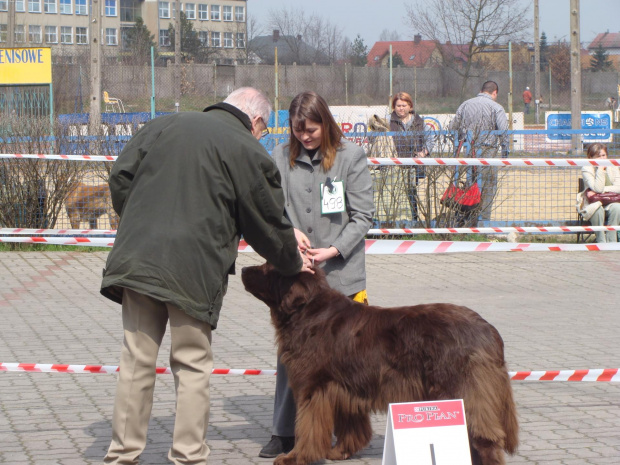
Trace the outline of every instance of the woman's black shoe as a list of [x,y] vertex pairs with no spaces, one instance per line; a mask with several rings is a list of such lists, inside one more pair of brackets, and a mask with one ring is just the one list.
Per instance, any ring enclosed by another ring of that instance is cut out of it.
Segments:
[[290,452],[293,448],[295,443],[295,437],[283,437],[272,435],[271,439],[269,443],[263,447],[259,453],[259,457],[266,458],[272,458],[276,457],[281,454]]

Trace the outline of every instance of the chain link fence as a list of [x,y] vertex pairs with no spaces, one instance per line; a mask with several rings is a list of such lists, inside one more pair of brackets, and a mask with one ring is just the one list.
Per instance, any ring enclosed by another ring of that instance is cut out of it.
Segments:
[[[330,66],[285,66],[247,65],[230,66],[184,63],[177,67],[159,61],[153,69],[148,65],[132,64],[117,55],[103,56],[101,89],[122,102],[127,114],[118,114],[102,100],[103,123],[98,134],[90,134],[87,126],[90,82],[90,57],[88,51],[80,55],[54,55],[53,92],[56,120],[52,123],[38,115],[10,115],[3,111],[0,126],[0,153],[38,153],[118,155],[125,142],[149,119],[154,80],[155,108],[157,112],[177,111],[176,89],[180,90],[179,111],[200,111],[207,105],[220,101],[236,87],[251,86],[260,89],[274,102],[274,109],[287,109],[293,97],[304,90],[315,90],[327,100],[349,138],[363,147],[370,156],[394,156],[390,133],[371,133],[366,124],[369,114],[376,113],[383,117],[389,115],[388,94],[403,91],[411,93],[417,112],[429,116],[427,122],[435,131],[436,142],[431,157],[448,157],[454,154],[453,138],[444,131],[449,114],[453,114],[460,103],[461,80],[456,72],[444,67],[424,69],[367,67],[353,67],[347,64]],[[0,222],[5,226],[47,228],[115,228],[118,221],[111,208],[106,180],[112,163],[45,160],[20,160],[0,158]],[[581,170],[577,168],[502,167],[492,169],[498,185],[489,212],[484,212],[492,225],[556,225],[575,224],[578,220],[574,202]],[[463,180],[470,170],[464,168],[379,166],[370,168],[375,190],[376,227],[409,227],[414,224],[429,227],[455,226],[463,221],[462,215],[440,200],[448,187]],[[584,72],[582,78],[583,110],[607,110],[605,100],[618,92],[618,72]],[[549,141],[546,134],[521,131],[511,157],[566,158],[571,144],[561,141]],[[542,110],[570,110],[570,94],[551,77],[547,79],[541,76]],[[500,89],[499,102],[508,110],[509,74],[502,71],[485,71],[468,81],[466,98],[476,95],[482,82],[490,78],[498,82]],[[534,72],[523,70],[512,73],[513,111],[522,111],[521,92],[527,86],[533,88]],[[285,116],[279,118],[279,130],[262,140],[268,150],[288,137]],[[519,129],[534,122],[534,114],[524,115],[518,112]],[[611,158],[618,158],[618,134],[614,133],[609,152]],[[0,87],[0,102],[16,92]],[[491,189],[480,182],[481,190]],[[372,106],[359,110],[356,105]]]
[[[251,86],[263,91],[274,103],[274,107],[285,110],[294,96],[305,90],[313,90],[321,95],[332,105],[387,105],[391,93],[405,91],[412,95],[418,113],[453,113],[462,100],[476,95],[485,80],[496,80],[500,89],[498,100],[508,111],[511,78],[508,72],[478,69],[469,79],[461,98],[462,79],[457,71],[447,67],[415,68],[400,67],[392,69],[381,67],[354,67],[349,64],[300,66],[296,65],[229,65],[182,63],[177,67],[170,61],[157,61],[153,68],[148,64],[133,64],[123,56],[109,54],[103,56],[101,88],[112,97],[121,99],[127,112],[150,111],[151,97],[155,96],[156,111],[165,112],[176,111],[176,92],[180,92],[179,107],[180,111],[199,111],[209,104],[220,101],[236,87]],[[90,52],[86,50],[81,54],[64,55],[56,50],[53,59],[53,83],[55,114],[88,112],[90,85]],[[607,97],[618,96],[619,73],[615,72],[594,72],[583,70],[582,75],[582,101],[584,110],[604,110]],[[570,90],[564,79],[557,79],[547,69],[543,69],[540,78],[541,111],[570,110]],[[527,86],[534,90],[534,69],[526,67],[512,73],[513,105],[514,111],[523,111],[522,93]],[[527,116],[526,123],[534,123],[534,114]],[[156,84],[153,93],[152,78]]]

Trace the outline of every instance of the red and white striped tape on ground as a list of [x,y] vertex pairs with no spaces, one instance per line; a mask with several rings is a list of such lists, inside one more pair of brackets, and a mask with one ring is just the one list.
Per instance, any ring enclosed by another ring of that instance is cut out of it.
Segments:
[[[585,158],[573,159],[542,159],[520,158],[431,158],[371,158],[366,162],[371,166],[393,165],[458,166],[462,165],[473,166],[542,166],[546,167],[613,166],[620,166],[620,159],[589,159]],[[96,155],[43,154],[0,154],[0,158],[37,159],[88,161],[115,161],[118,156]]]
[[[379,255],[388,254],[392,255],[409,254],[454,253],[485,252],[533,252],[550,251],[554,252],[569,251],[613,251],[620,250],[620,243],[557,244],[531,243],[487,242],[439,241],[391,240],[378,240],[366,239],[365,244],[366,255]],[[83,246],[100,247],[113,247],[114,238],[64,237],[0,237],[0,242]],[[245,241],[240,241],[238,251],[242,253],[255,252]]]
[[[517,381],[572,381],[595,382],[620,382],[620,369],[592,369],[548,371],[531,371],[509,372],[510,379]],[[92,374],[115,373],[119,371],[119,367],[111,365],[73,365],[51,364],[5,363],[0,363],[0,371],[11,372],[61,373],[83,374],[88,373]],[[211,370],[214,375],[275,375],[277,370],[237,369],[216,369]],[[172,374],[170,367],[156,367],[156,374]]]
[[[119,366],[107,365],[75,365],[53,364],[4,363],[0,363],[0,371],[13,372],[61,373],[83,374],[87,373],[94,374],[109,374],[119,372]],[[221,375],[276,375],[276,370],[237,369],[219,369],[217,368],[212,370],[212,374]],[[170,367],[156,367],[156,374],[172,374]]]
[[[519,233],[570,233],[620,230],[620,226],[551,226],[543,227],[529,226],[527,227],[491,227],[469,228],[412,228],[390,229],[370,229],[367,234],[370,235],[392,235],[397,234],[401,235],[418,234],[485,234],[508,233],[514,232]],[[114,236],[117,230],[87,229],[43,229],[21,228],[0,228],[0,235],[47,235],[70,236],[99,235]]]

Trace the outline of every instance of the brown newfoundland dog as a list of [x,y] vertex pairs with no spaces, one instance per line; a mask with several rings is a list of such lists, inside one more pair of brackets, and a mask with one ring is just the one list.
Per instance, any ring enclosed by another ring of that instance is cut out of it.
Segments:
[[[288,454],[277,457],[274,463],[305,465],[322,459],[339,460],[347,458],[367,446],[372,436],[369,412],[386,411],[389,403],[455,399],[464,399],[473,462],[485,465],[505,464],[504,451],[513,454],[518,446],[518,422],[509,378],[505,364],[502,339],[494,327],[469,308],[442,303],[390,308],[363,305],[330,288],[321,270],[316,268],[316,274],[302,273],[292,277],[284,277],[267,264],[242,268],[242,279],[245,289],[269,306],[282,362],[286,365],[297,408],[295,448]],[[337,438],[332,446],[332,432]]]

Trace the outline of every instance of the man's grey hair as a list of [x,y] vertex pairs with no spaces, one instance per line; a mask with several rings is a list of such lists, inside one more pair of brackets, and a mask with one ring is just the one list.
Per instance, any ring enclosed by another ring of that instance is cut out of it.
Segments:
[[224,102],[236,107],[237,108],[248,115],[251,120],[257,116],[261,117],[267,125],[272,108],[271,104],[264,94],[252,87],[243,87],[233,91],[224,101]]

